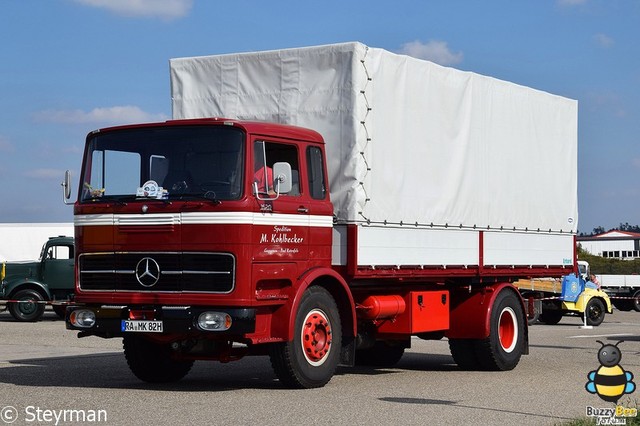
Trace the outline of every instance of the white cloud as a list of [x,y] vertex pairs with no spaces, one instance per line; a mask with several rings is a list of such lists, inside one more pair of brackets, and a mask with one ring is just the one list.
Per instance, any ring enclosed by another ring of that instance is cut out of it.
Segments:
[[610,37],[602,33],[599,33],[593,36],[593,38],[594,42],[599,46],[603,48],[608,48],[613,46],[614,42],[613,38]]
[[42,168],[38,169],[27,170],[23,174],[23,176],[34,179],[42,180],[59,179],[64,175],[64,171],[57,169]]
[[0,152],[12,152],[16,151],[14,145],[10,143],[7,139],[1,136],[0,137]]
[[154,114],[148,113],[136,106],[113,106],[115,107],[96,108],[90,111],[76,110],[48,110],[39,112],[35,114],[35,118],[39,121],[69,124],[85,124],[89,123],[98,124],[125,124],[168,120],[167,116],[163,114]]
[[450,50],[446,42],[435,40],[431,40],[426,43],[416,40],[416,41],[405,43],[400,49],[399,53],[408,55],[416,58],[428,60],[445,66],[458,64],[462,62],[464,53],[460,52],[455,53]]
[[187,15],[193,4],[193,0],[74,0],[78,3],[92,7],[107,9],[115,14],[127,17],[138,17],[159,18],[168,20],[181,18]]

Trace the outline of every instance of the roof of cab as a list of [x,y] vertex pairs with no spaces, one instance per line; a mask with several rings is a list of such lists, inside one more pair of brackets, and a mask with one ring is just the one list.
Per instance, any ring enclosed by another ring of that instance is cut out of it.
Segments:
[[256,135],[275,136],[288,139],[303,140],[309,142],[320,143],[324,143],[322,136],[316,131],[306,128],[296,126],[263,121],[248,121],[215,117],[216,118],[204,118],[190,119],[170,120],[163,122],[146,123],[125,125],[103,128],[91,132],[89,136],[102,132],[139,128],[165,126],[210,125],[227,125],[241,128],[248,133]]

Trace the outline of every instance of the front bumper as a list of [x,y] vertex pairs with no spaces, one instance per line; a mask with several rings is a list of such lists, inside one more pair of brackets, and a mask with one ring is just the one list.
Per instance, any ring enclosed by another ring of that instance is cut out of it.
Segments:
[[[67,308],[65,319],[67,329],[80,331],[84,336],[93,335],[107,338],[114,337],[119,337],[129,334],[140,334],[140,331],[125,331],[125,321],[148,321],[161,322],[161,332],[148,333],[156,335],[191,335],[205,333],[212,335],[228,335],[239,336],[255,332],[256,313],[255,309],[245,308],[232,308],[189,306],[88,306],[76,305]],[[200,329],[197,323],[199,315],[211,311],[227,313],[231,318],[231,326],[223,331],[208,331]],[[80,327],[72,324],[70,318],[74,311],[92,311],[95,315],[95,324],[90,327]]]

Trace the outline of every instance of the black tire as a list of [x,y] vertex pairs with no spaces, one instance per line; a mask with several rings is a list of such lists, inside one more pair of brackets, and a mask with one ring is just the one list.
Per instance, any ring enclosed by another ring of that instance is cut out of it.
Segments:
[[8,304],[9,311],[13,318],[19,321],[28,322],[34,322],[39,320],[43,315],[45,308],[45,303],[38,303],[44,301],[44,298],[38,291],[30,289],[25,289],[17,292],[10,297],[10,299],[24,301],[22,302],[12,302]]
[[558,310],[543,310],[539,318],[540,321],[548,325],[554,325],[558,324],[564,315],[562,311]]
[[375,343],[373,348],[356,351],[356,356],[355,361],[356,365],[374,367],[393,367],[399,362],[403,355],[405,350],[404,342],[397,344],[381,341]]
[[312,286],[303,294],[295,320],[294,336],[292,341],[270,345],[269,353],[272,366],[277,376],[284,385],[291,388],[316,388],[324,386],[333,377],[340,358],[342,333],[339,311],[335,301],[329,292],[322,287]]
[[632,297],[635,298],[631,301],[632,307],[635,311],[640,312],[640,290],[639,290],[635,292]]
[[601,299],[596,298],[592,298],[588,303],[586,309],[586,319],[587,325],[595,326],[599,326],[604,320],[605,316],[605,306]]
[[476,356],[481,369],[489,371],[506,371],[515,368],[525,350],[525,327],[526,318],[518,295],[506,288],[498,294],[491,309],[489,338],[476,341],[475,348]]
[[457,365],[463,370],[472,371],[480,369],[480,364],[476,356],[475,347],[478,340],[466,339],[449,339],[449,347],[453,358]]
[[123,339],[124,354],[130,369],[136,377],[143,381],[153,383],[164,383],[175,382],[181,379],[189,372],[193,365],[194,361],[192,360],[181,361],[172,359],[170,345],[154,343],[139,336],[125,336]]

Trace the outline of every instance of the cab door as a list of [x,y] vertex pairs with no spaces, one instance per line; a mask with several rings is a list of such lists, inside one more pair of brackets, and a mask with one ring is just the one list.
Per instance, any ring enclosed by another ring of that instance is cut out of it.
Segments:
[[[253,233],[254,249],[254,260],[263,261],[291,262],[296,261],[307,261],[309,257],[308,247],[310,202],[308,196],[301,191],[300,179],[301,171],[301,155],[299,145],[291,142],[256,138],[252,144],[253,175],[252,192],[255,202],[255,209]],[[277,182],[278,176],[273,176],[273,165],[278,162],[286,162],[291,166],[292,174],[292,180],[291,191],[280,194]]]
[[67,289],[74,289],[74,249],[73,245],[64,245],[50,245],[43,254],[42,265],[42,282],[47,285],[50,290]]

